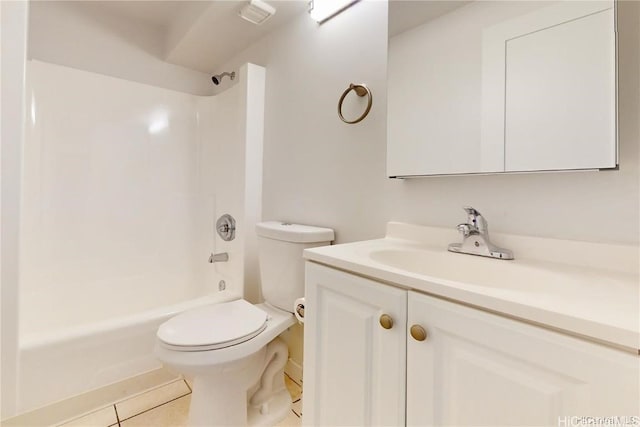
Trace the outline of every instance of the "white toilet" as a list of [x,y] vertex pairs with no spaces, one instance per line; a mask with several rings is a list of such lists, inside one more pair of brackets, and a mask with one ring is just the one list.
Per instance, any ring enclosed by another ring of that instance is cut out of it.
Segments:
[[293,313],[295,300],[304,295],[304,263],[301,252],[306,248],[328,245],[335,237],[332,229],[270,221],[257,224],[258,245],[262,291],[266,303],[254,305],[242,299],[195,309],[179,314],[161,325],[158,330],[155,351],[158,358],[167,366],[194,379],[189,418],[189,426],[273,425],[286,417],[291,407],[291,399],[284,385],[283,372],[288,356],[287,345],[277,336],[296,322]]

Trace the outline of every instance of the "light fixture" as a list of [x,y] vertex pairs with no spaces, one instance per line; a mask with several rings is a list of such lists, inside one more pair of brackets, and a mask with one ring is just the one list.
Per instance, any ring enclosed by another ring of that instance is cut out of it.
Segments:
[[267,3],[260,0],[251,0],[238,12],[239,16],[248,21],[254,24],[258,25],[262,24],[275,14],[276,9]]
[[325,22],[348,8],[360,0],[310,0],[309,5],[309,11],[311,18],[320,24]]

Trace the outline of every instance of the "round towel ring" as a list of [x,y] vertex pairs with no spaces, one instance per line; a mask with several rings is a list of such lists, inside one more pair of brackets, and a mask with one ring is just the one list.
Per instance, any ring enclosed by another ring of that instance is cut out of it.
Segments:
[[[339,100],[338,107],[338,115],[342,121],[348,124],[353,124],[357,123],[361,121],[367,116],[371,109],[372,105],[372,94],[369,88],[364,84],[355,84],[351,83],[349,87],[343,93]],[[348,93],[353,90],[360,97],[367,95],[368,99],[367,106],[363,114],[358,118],[352,121],[346,120],[342,114],[342,105],[344,100]]]

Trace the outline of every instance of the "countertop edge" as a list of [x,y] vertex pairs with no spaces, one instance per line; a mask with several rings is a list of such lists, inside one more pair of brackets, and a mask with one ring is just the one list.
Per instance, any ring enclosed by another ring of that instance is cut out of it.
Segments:
[[446,280],[428,280],[420,279],[333,256],[327,255],[310,249],[304,251],[304,260],[360,275],[395,286],[429,294],[463,304],[470,305],[489,312],[514,318],[556,331],[562,332],[635,354],[640,354],[640,331],[636,331],[596,322],[585,318],[575,317],[556,311],[552,311],[541,308],[454,287]]

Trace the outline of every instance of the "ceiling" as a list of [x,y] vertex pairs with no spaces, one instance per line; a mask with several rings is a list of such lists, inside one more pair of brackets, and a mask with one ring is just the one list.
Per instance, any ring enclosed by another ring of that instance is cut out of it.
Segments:
[[308,0],[266,0],[277,12],[262,25],[255,25],[238,16],[239,11],[249,1],[237,0],[178,1],[125,1],[103,0],[101,1],[84,1],[68,2],[72,7],[76,7],[85,13],[89,12],[114,17],[139,28],[143,27],[161,34],[164,39],[163,60],[189,68],[207,73],[219,72],[218,68],[232,57],[293,18],[308,9]]
[[176,18],[201,3],[208,3],[200,1],[123,1],[113,0],[111,1],[97,1],[87,2],[87,4],[103,13],[107,13],[118,16],[137,21],[144,25],[152,25],[161,28],[169,28]]
[[466,0],[446,0],[442,1],[430,0],[389,0],[389,23],[388,34],[389,38],[444,15],[471,2]]
[[276,8],[276,13],[265,23],[261,25],[255,25],[239,17],[238,12],[248,2],[242,1],[213,1],[209,7],[192,20],[192,24],[170,42],[168,52],[167,61],[205,72],[219,71],[218,67],[239,52],[243,50],[301,13],[306,13],[308,6],[308,0],[282,1],[275,1],[269,0],[269,4]]
[[[153,32],[155,39],[161,38],[162,49],[149,53],[160,57],[164,61],[207,73],[216,73],[223,71],[218,68],[228,61],[235,55],[298,15],[308,10],[308,0],[265,0],[276,9],[276,13],[262,25],[252,24],[238,16],[238,12],[249,1],[241,0],[201,0],[197,1],[183,0],[143,0],[139,1],[97,0],[59,2],[77,9],[79,13],[87,13],[114,18],[121,24],[112,31],[122,31],[122,36],[127,37],[140,32],[125,31],[128,26]],[[389,0],[389,37],[393,36],[445,14],[471,2],[463,0]]]

